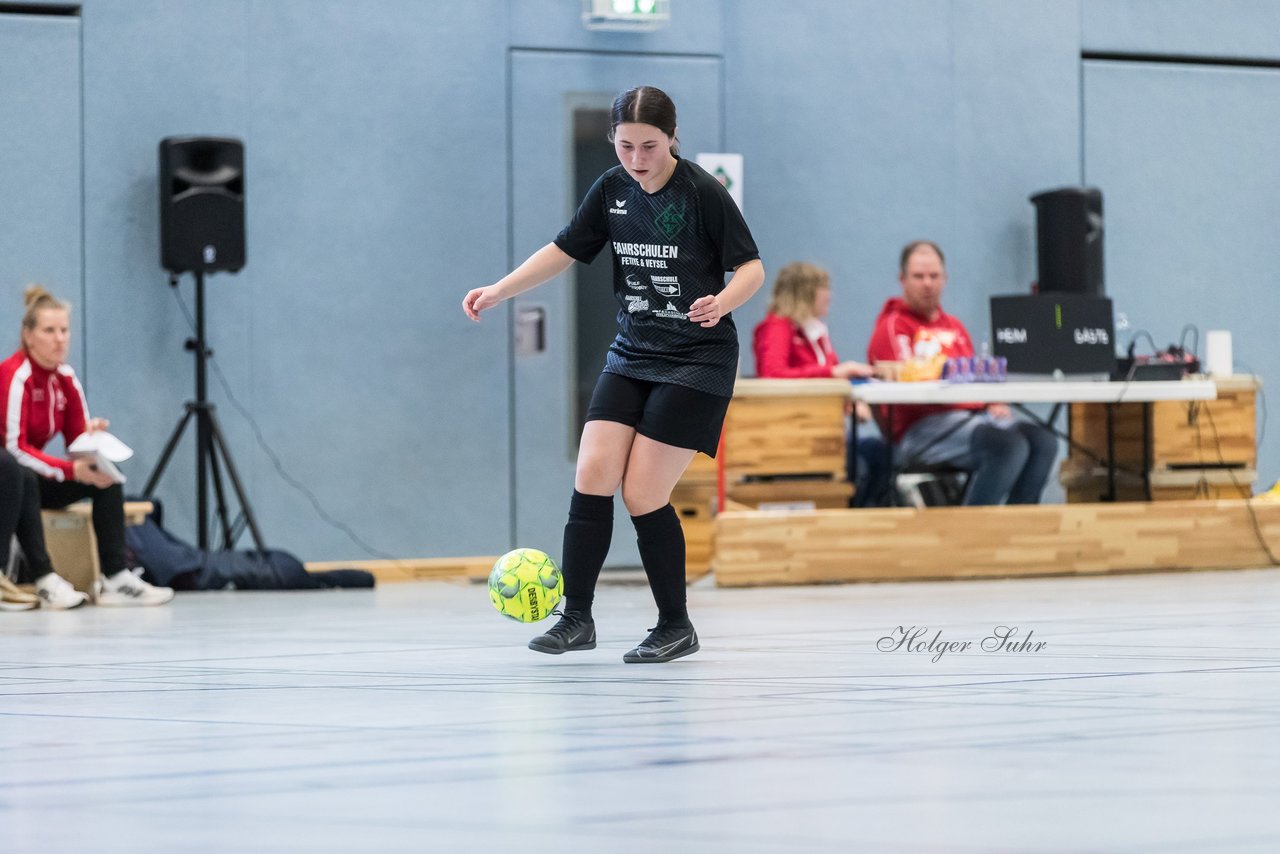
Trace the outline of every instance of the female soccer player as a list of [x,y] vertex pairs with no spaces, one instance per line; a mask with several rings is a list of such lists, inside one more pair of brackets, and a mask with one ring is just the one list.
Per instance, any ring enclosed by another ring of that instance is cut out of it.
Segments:
[[655,629],[623,658],[629,663],[664,662],[696,652],[700,645],[686,608],[684,535],[669,495],[697,450],[714,456],[737,371],[739,342],[730,313],[748,300],[764,282],[764,271],[751,233],[727,191],[702,168],[678,156],[675,105],[663,91],[645,85],[620,94],[612,104],[610,137],[620,163],[597,179],[569,224],[548,244],[495,284],[469,291],[462,304],[469,318],[564,272],[575,260],[589,264],[607,243],[611,246],[619,328],[592,396],[582,433],[562,555],[566,597],[562,619],[546,633],[529,641],[531,650],[553,654],[596,647],[596,633],[591,609],[597,580],[609,548],[613,525],[613,496],[618,488],[636,529],[640,554],[660,614]]

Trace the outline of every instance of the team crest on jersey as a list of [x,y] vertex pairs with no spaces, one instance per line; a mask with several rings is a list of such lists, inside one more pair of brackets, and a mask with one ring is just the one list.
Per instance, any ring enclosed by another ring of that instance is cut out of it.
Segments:
[[686,220],[683,208],[678,210],[674,204],[669,204],[656,217],[655,222],[660,232],[668,239],[672,239],[686,226]]

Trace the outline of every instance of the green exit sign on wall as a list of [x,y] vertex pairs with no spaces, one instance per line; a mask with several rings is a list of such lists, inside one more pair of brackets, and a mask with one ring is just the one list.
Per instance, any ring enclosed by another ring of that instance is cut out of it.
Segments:
[[588,29],[600,30],[651,31],[667,25],[670,21],[669,0],[583,0],[583,23]]

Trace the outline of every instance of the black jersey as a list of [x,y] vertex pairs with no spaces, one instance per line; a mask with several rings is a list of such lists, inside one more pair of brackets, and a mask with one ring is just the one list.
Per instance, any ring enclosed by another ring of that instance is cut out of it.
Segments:
[[605,371],[643,380],[670,383],[725,397],[732,395],[738,362],[738,336],[732,317],[726,313],[715,327],[705,328],[687,318],[690,305],[700,297],[719,293],[724,288],[724,273],[760,256],[741,213],[721,184],[698,165],[679,158],[672,176],[660,191],[648,195],[621,165],[606,172],[593,185],[570,222],[553,242],[573,259],[589,264],[608,242],[613,250],[614,290],[619,306],[617,335],[606,357]]

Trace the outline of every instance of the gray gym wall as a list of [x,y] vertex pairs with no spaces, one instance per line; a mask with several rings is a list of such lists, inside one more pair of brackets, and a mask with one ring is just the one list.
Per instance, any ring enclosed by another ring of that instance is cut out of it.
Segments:
[[[498,553],[511,545],[508,333],[504,321],[470,325],[458,309],[464,290],[494,280],[509,269],[507,59],[509,48],[723,56],[725,64],[724,116],[681,116],[682,123],[720,122],[730,149],[746,155],[746,211],[771,273],[789,260],[810,259],[831,268],[837,289],[831,324],[841,355],[859,358],[880,303],[896,291],[896,252],[905,240],[929,236],[947,249],[951,281],[945,304],[983,338],[989,294],[1025,291],[1036,275],[1031,192],[1086,181],[1105,193],[1107,288],[1119,311],[1165,346],[1189,323],[1234,331],[1236,358],[1270,381],[1280,381],[1280,362],[1269,321],[1278,311],[1280,160],[1273,151],[1280,101],[1280,6],[1260,0],[940,0],[764,2],[760,0],[674,0],[671,28],[648,35],[587,33],[573,0],[83,0],[79,17],[0,12],[0,339],[16,343],[21,286],[37,279],[76,303],[76,368],[87,380],[91,404],[139,453],[128,469],[140,488],[194,387],[186,321],[158,263],[156,145],[170,135],[231,135],[247,143],[248,266],[207,280],[208,331],[218,367],[287,470],[307,485],[326,509],[382,552],[405,557]],[[282,480],[213,375],[210,389],[269,542],[311,560],[367,557]],[[189,537],[195,508],[190,436],[161,484],[173,529]],[[750,327],[763,315],[764,295],[738,313],[748,374]],[[1280,477],[1280,457],[1263,442],[1259,469],[1263,484]],[[1180,63],[1082,58],[1097,54],[1189,57]],[[516,503],[566,500],[521,483]],[[191,306],[189,276],[177,292]],[[1250,66],[1200,60],[1253,59]]]

